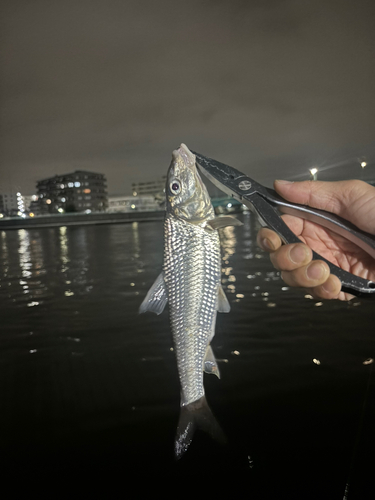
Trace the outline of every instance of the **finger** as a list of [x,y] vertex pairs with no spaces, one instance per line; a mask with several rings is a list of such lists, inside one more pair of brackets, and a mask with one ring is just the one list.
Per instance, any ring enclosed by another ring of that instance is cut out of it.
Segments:
[[311,262],[312,258],[312,250],[306,245],[302,243],[297,243],[283,246],[276,251],[270,255],[270,259],[274,267],[279,270],[291,271],[303,266],[307,266]]
[[263,228],[258,231],[257,237],[257,243],[260,248],[267,252],[272,252],[278,249],[282,244],[280,237],[273,231],[267,228]]
[[342,206],[342,190],[347,182],[347,191],[349,186],[348,181],[340,181],[335,183],[331,183],[319,181],[312,181],[292,182],[280,180],[276,180],[274,186],[277,192],[287,200],[301,204],[306,205],[325,210],[338,214]]
[[351,180],[331,182],[313,181],[292,182],[276,180],[274,184],[275,189],[281,196],[290,201],[320,209],[326,210],[342,217],[348,220],[360,228],[373,234],[375,230],[374,218],[375,214],[374,195],[375,191],[374,187],[369,184],[359,180]]
[[306,266],[300,267],[291,271],[282,271],[281,276],[284,281],[290,286],[308,288],[314,288],[325,283],[329,276],[330,272],[328,265],[323,261],[316,260],[312,262]]
[[321,299],[335,299],[339,298],[340,293],[342,284],[338,277],[334,275],[330,274],[327,280],[323,284],[313,288],[309,290],[311,294],[315,297]]
[[293,233],[298,237],[301,239],[301,233],[303,232],[304,226],[304,221],[302,218],[290,215],[285,214],[281,216],[282,219]]

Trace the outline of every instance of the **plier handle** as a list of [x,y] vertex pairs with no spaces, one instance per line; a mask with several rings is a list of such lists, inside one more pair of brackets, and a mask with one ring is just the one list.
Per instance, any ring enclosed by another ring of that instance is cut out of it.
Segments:
[[[293,215],[311,221],[327,228],[346,238],[360,247],[375,259],[375,237],[361,230],[349,222],[329,212],[312,208],[307,206],[289,202],[281,197],[273,190],[263,186],[237,169],[197,153],[193,152],[196,156],[196,161],[201,170],[218,188],[246,205],[258,218],[262,226],[267,226],[278,234],[285,244],[302,242],[290,229],[281,218],[281,213]],[[342,291],[358,296],[375,296],[375,283],[345,271],[313,251],[313,260],[324,260],[328,264],[331,273],[337,276],[342,284]]]

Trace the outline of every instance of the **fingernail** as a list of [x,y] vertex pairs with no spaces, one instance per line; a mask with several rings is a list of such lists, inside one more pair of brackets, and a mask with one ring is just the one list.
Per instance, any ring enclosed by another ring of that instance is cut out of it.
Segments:
[[307,267],[306,272],[308,278],[312,280],[317,280],[321,279],[324,275],[326,271],[325,266],[322,264],[318,262],[313,262]]
[[275,182],[279,184],[287,185],[288,184],[292,184],[293,182],[294,181],[282,180],[276,180]]
[[264,238],[262,241],[262,245],[267,249],[271,251],[275,250],[275,248],[273,244],[268,238]]
[[293,263],[297,264],[301,263],[305,261],[307,257],[307,252],[305,247],[301,245],[296,245],[291,248],[291,249],[289,253],[290,259],[291,259]]

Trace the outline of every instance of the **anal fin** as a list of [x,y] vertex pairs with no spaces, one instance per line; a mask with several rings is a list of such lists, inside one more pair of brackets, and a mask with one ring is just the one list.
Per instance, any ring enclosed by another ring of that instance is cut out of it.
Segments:
[[216,375],[220,380],[220,373],[215,356],[210,345],[208,345],[205,356],[204,361],[204,366],[203,368],[205,373],[212,374]]
[[218,309],[217,307],[218,312],[228,313],[230,310],[230,305],[228,300],[223,289],[222,285],[220,285],[218,291]]

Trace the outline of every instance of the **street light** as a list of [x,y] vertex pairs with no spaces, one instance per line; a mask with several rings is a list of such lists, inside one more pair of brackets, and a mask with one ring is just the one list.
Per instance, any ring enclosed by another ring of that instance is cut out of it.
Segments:
[[314,181],[318,179],[317,178],[318,169],[314,167],[315,168],[310,169],[311,179],[312,180]]

